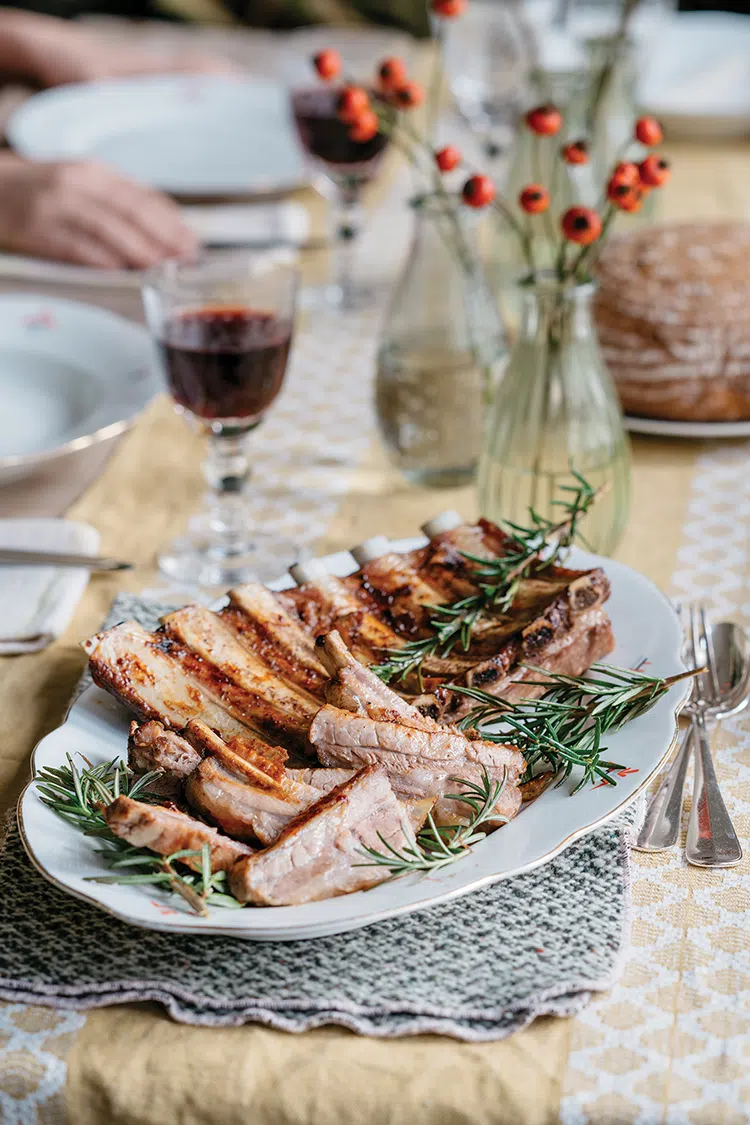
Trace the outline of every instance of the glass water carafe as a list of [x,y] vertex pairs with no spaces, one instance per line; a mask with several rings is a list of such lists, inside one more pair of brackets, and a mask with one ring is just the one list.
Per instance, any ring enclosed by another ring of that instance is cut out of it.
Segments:
[[573,470],[583,475],[592,486],[607,488],[580,525],[587,545],[597,553],[610,554],[616,547],[626,526],[630,499],[630,469],[629,450],[618,399],[598,347],[590,309],[594,284],[576,285],[548,279],[522,287],[520,331],[504,375],[495,396],[479,471],[479,501],[481,514],[498,522],[506,520],[527,524],[529,507],[554,520],[560,509],[552,502],[559,499],[561,486],[574,484]]
[[486,410],[500,366],[506,353],[499,316],[480,261],[470,217],[453,199],[437,196],[422,202],[417,210],[415,234],[404,272],[396,287],[384,323],[377,359],[376,408],[380,433],[393,462],[411,482],[433,487],[452,487],[472,480],[484,439]]

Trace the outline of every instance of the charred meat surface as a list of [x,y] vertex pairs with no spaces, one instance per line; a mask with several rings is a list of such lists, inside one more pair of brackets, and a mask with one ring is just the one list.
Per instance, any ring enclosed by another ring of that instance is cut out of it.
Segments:
[[[217,830],[179,811],[143,803],[122,794],[103,810],[103,816],[110,829],[119,837],[137,847],[143,847],[166,856],[183,849],[200,850],[206,842],[210,848],[212,871],[228,870],[239,860],[252,854],[252,849],[235,840],[219,834]],[[201,857],[188,857],[181,861],[197,870],[201,870]]]
[[165,728],[162,723],[152,720],[140,725],[135,721],[131,722],[128,744],[128,764],[135,772],[143,773],[155,770],[162,771],[163,776],[151,784],[152,791],[167,796],[176,795],[181,789],[182,783],[200,763],[201,755],[185,738]]
[[397,849],[417,844],[407,811],[394,795],[386,771],[370,766],[323,797],[288,825],[274,845],[253,857],[239,861],[230,871],[229,882],[233,894],[242,902],[271,906],[293,905],[329,898],[372,886],[388,877],[387,869],[376,866],[359,866],[367,863],[366,846],[383,851],[384,841]]

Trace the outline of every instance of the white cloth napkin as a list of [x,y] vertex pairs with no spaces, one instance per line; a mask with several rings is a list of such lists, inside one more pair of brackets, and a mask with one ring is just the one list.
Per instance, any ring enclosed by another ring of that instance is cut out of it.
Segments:
[[[0,655],[29,653],[41,650],[64,631],[88,583],[89,572],[82,568],[8,566],[0,564]],[[64,551],[95,555],[99,548],[100,534],[91,526],[61,519],[43,518],[0,519],[0,547],[37,550]]]

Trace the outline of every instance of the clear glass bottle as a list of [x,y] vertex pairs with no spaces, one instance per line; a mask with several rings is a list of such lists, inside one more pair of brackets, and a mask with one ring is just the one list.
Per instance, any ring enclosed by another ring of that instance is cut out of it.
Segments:
[[377,358],[376,411],[380,432],[392,461],[410,481],[435,488],[456,486],[472,480],[484,439],[486,411],[497,376],[507,356],[500,320],[477,249],[474,227],[468,210],[445,197],[429,197],[418,204],[413,242],[404,271],[394,291],[384,322]]
[[479,469],[479,501],[481,514],[491,519],[527,522],[530,507],[554,519],[560,487],[573,482],[572,469],[582,474],[595,488],[606,484],[607,490],[584,519],[580,530],[591,550],[609,555],[618,544],[627,522],[630,499],[630,468],[629,447],[615,390],[598,348],[591,310],[594,284],[573,285],[546,278],[522,288],[522,314],[519,335],[493,402],[486,443]]

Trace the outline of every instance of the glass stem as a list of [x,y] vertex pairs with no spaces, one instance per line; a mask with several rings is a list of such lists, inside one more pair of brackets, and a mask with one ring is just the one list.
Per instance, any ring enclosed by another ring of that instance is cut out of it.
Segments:
[[203,464],[203,472],[210,489],[206,497],[211,528],[217,539],[217,549],[223,555],[239,553],[246,548],[247,534],[247,515],[245,495],[251,472],[248,451],[249,430],[245,428],[238,430],[228,427],[222,427],[210,433],[207,457]]
[[356,306],[354,283],[354,265],[355,245],[361,232],[363,219],[361,201],[361,192],[359,183],[348,182],[339,186],[335,224],[335,282],[340,294],[340,304],[344,309]]

